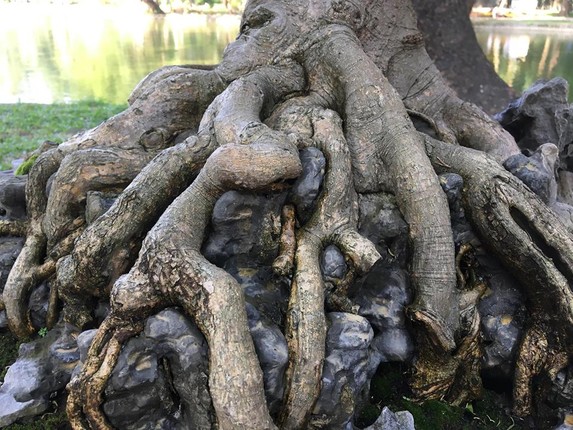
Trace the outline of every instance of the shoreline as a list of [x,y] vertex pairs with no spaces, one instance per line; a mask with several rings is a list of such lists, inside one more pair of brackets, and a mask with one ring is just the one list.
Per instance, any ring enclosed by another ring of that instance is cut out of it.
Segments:
[[477,27],[489,29],[509,29],[535,31],[573,32],[573,18],[555,17],[547,17],[541,18],[533,16],[534,17],[510,18],[501,18],[479,17],[469,17],[474,27]]

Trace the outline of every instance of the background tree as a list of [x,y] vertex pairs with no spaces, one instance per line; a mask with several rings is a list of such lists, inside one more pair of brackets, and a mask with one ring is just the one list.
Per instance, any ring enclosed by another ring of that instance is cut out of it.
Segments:
[[487,112],[491,114],[501,111],[515,95],[508,85],[498,76],[491,64],[487,59],[477,41],[469,16],[475,0],[448,0],[444,1],[436,0],[413,0],[420,28],[423,33],[428,53],[448,83],[457,93],[461,98],[476,104]]

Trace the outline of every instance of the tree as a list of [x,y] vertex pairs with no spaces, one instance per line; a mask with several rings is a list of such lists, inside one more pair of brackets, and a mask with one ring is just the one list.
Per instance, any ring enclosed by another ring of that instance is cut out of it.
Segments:
[[154,14],[160,15],[164,15],[165,13],[157,2],[153,0],[142,0],[149,8]]
[[[325,244],[334,243],[343,251],[355,273],[367,273],[381,257],[373,243],[358,233],[357,195],[392,191],[409,226],[411,258],[409,271],[416,298],[407,311],[414,327],[418,351],[411,382],[418,399],[439,398],[462,404],[480,391],[478,318],[475,309],[484,285],[469,283],[459,266],[467,247],[455,250],[448,204],[435,172],[454,172],[464,178],[464,210],[483,240],[523,283],[530,313],[528,329],[520,348],[515,379],[514,408],[517,414],[528,415],[535,401],[530,377],[540,374],[555,375],[571,355],[573,318],[573,238],[565,226],[541,200],[499,164],[520,151],[512,137],[474,105],[464,102],[449,88],[425,50],[410,2],[401,0],[353,2],[251,0],[246,5],[239,38],[226,49],[222,62],[212,71],[171,65],[148,75],[131,94],[128,109],[99,126],[41,154],[29,173],[27,191],[29,222],[26,243],[9,276],[3,296],[11,331],[24,338],[33,330],[25,303],[32,286],[52,276],[52,304],[61,297],[64,321],[82,329],[93,321],[92,301],[109,297],[111,310],[99,328],[81,373],[69,384],[68,416],[74,428],[108,428],[98,404],[123,341],[141,330],[142,319],[168,306],[179,306],[198,324],[210,347],[209,388],[219,428],[305,428],[319,392],[325,340],[324,285],[317,258]],[[285,207],[279,255],[272,266],[277,274],[293,279],[285,333],[290,347],[286,397],[276,425],[265,404],[261,371],[247,326],[244,299],[238,281],[203,257],[201,247],[215,202],[227,190],[242,190],[269,193],[284,189],[301,173],[299,149],[310,145],[321,149],[327,160],[327,172],[314,214],[297,228],[291,206]],[[93,190],[119,194],[110,209],[86,227],[82,212],[86,192]],[[417,132],[411,119],[424,123],[430,135]],[[49,323],[54,323],[57,306],[51,305]]]
[[514,96],[513,90],[497,75],[492,65],[486,58],[477,41],[469,15],[475,1],[460,0],[440,1],[434,1],[414,0],[413,3],[418,17],[420,29],[424,35],[426,46],[428,53],[452,89],[463,99],[474,103],[490,114],[500,112]]

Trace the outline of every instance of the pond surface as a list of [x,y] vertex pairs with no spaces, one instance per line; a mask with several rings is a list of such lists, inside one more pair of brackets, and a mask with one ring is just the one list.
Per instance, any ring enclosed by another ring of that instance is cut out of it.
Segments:
[[[94,99],[123,104],[136,84],[147,74],[163,65],[176,64],[215,64],[219,62],[225,46],[235,38],[239,25],[239,16],[177,15],[155,17],[146,13],[142,2],[135,10],[112,7],[68,5],[64,6],[17,3],[0,3],[0,103],[32,102],[41,103],[64,102],[86,99]],[[517,29],[477,26],[476,31],[480,44],[502,78],[520,92],[541,77],[547,78],[562,76],[573,83],[573,31]]]
[[548,79],[559,76],[565,78],[571,85],[573,81],[573,29],[566,28],[556,29],[534,29],[499,27],[487,27],[475,26],[476,34],[480,45],[493,65],[496,71],[502,78],[506,82],[518,92],[521,92],[529,87],[537,80],[541,78]]
[[155,17],[138,8],[123,9],[116,7],[45,6],[44,5],[13,4],[0,4],[0,103],[30,102],[41,103],[64,102],[86,99],[94,99],[123,104],[136,84],[150,72],[164,65],[177,64],[217,64],[226,45],[236,38],[240,20],[239,16],[175,15]]

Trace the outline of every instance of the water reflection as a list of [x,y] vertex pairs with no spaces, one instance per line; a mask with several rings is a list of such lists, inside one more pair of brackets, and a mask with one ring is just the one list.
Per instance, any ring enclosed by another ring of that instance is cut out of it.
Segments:
[[[219,61],[225,46],[234,39],[238,31],[239,17],[216,18],[207,16],[171,15],[161,18],[146,14],[144,3],[133,0],[128,10],[109,6],[104,9],[96,3],[91,9],[75,5],[65,6],[18,3],[0,3],[0,103],[29,102],[46,103],[87,99],[97,99],[117,103],[124,103],[133,87],[149,72],[167,64],[214,64]],[[561,76],[573,83],[573,31],[518,29],[478,26],[476,32],[481,46],[501,77],[519,92],[531,86],[537,79]],[[133,5],[141,6],[140,10],[134,10]]]
[[189,15],[172,15],[160,18],[141,12],[109,7],[96,7],[89,9],[77,6],[49,6],[18,4],[0,5],[0,103],[26,102],[47,103],[85,99],[97,99],[117,103],[124,103],[133,87],[148,73],[163,65],[172,64],[217,64],[226,45],[235,38],[238,31],[239,17],[220,17]]
[[558,76],[565,78],[571,83],[573,82],[573,32],[566,30],[543,30],[475,27],[478,41],[497,72],[504,80],[518,92],[521,92],[529,87],[536,81],[541,78],[549,79]]

